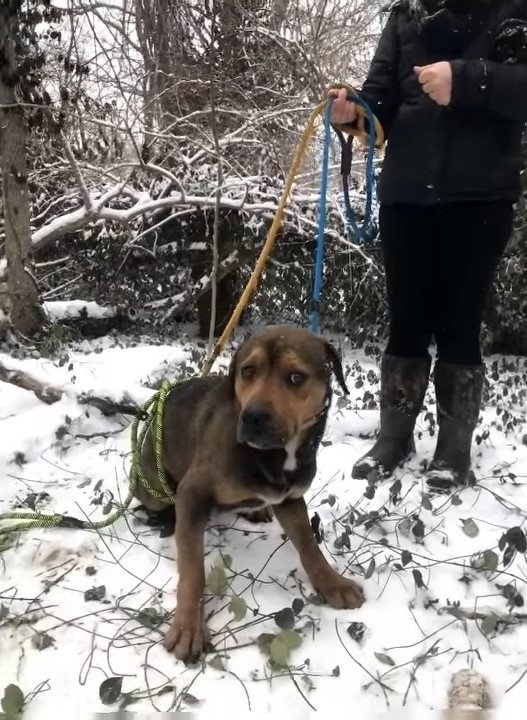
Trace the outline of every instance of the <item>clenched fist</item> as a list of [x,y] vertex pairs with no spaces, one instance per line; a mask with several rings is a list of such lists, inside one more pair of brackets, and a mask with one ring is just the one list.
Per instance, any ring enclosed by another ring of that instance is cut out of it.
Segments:
[[331,123],[335,125],[348,125],[354,122],[357,116],[357,107],[355,103],[346,100],[348,92],[345,87],[340,89],[331,89],[328,94],[334,98],[331,115]]
[[450,104],[452,96],[452,68],[449,62],[443,61],[420,67],[420,66],[413,67],[415,72],[424,92],[439,105],[446,106]]

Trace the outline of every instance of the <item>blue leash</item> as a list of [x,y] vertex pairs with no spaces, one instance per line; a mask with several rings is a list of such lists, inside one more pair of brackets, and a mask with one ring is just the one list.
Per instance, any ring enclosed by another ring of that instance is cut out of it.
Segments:
[[[348,96],[348,99],[363,107],[366,113],[369,129],[368,135],[369,139],[366,169],[366,203],[363,223],[359,225],[356,220],[349,196],[349,178],[352,162],[352,136],[346,140],[341,130],[334,128],[340,142],[342,151],[341,170],[345,211],[348,233],[360,244],[372,242],[378,232],[373,219],[373,205],[376,189],[374,159],[376,141],[375,118],[367,102],[358,96]],[[331,141],[331,113],[333,98],[329,97],[324,114],[324,137],[319,214],[316,249],[314,284],[312,299],[310,329],[318,334],[319,326],[320,300],[322,287],[324,259],[325,230],[327,222],[327,192],[329,176],[329,153]]]
[[320,300],[322,285],[324,258],[324,250],[325,230],[327,218],[327,191],[329,176],[329,158],[331,123],[331,110],[333,99],[329,97],[324,116],[324,124],[325,134],[324,141],[320,197],[319,216],[316,250],[314,283],[312,301],[310,330],[315,333],[318,333]]

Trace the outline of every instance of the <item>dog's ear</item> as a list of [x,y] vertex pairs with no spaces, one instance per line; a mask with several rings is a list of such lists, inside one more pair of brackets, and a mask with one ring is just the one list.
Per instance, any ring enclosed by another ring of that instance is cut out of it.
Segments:
[[345,381],[341,359],[337,351],[333,345],[327,341],[325,341],[325,346],[327,357],[331,365],[334,374],[340,386],[346,395],[349,395],[349,390]]
[[244,346],[249,339],[251,334],[246,334],[238,345],[232,356],[228,371],[228,376],[234,392],[234,387],[236,376],[237,367],[241,351]]
[[237,365],[239,352],[239,347],[233,354],[229,365],[228,372],[228,377],[233,390],[234,392],[234,387],[236,376]]

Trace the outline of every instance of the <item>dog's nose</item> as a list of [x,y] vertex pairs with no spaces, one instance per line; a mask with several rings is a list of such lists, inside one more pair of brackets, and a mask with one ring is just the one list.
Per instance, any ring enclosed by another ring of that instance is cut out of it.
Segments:
[[244,431],[252,436],[261,433],[263,433],[268,430],[272,419],[271,414],[264,408],[260,406],[253,406],[245,409],[242,416],[242,420]]

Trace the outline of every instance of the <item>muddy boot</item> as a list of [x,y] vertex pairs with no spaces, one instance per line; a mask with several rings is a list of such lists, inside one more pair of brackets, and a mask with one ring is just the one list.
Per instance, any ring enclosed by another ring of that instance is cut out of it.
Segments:
[[384,354],[382,359],[381,370],[381,403],[379,436],[373,448],[355,464],[352,470],[352,477],[356,479],[367,479],[372,470],[376,470],[385,476],[389,476],[414,450],[413,434],[416,421],[422,406],[429,380],[430,366],[430,358],[402,358]]
[[435,382],[438,424],[439,428],[436,448],[433,460],[426,474],[426,481],[429,488],[436,492],[448,492],[457,487],[465,485],[472,477],[470,456],[471,452],[472,437],[478,421],[485,378],[485,366],[460,366],[438,362],[435,369]]

